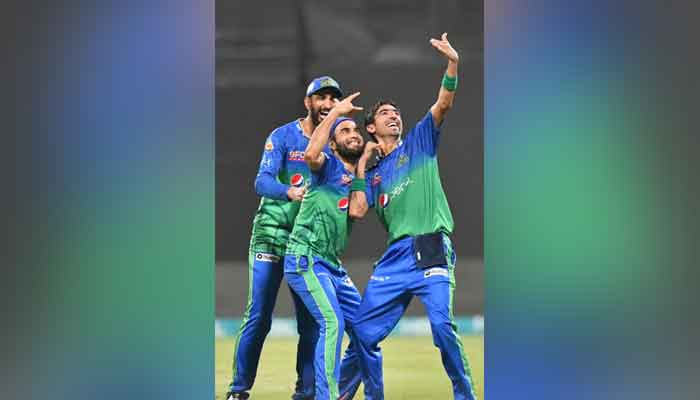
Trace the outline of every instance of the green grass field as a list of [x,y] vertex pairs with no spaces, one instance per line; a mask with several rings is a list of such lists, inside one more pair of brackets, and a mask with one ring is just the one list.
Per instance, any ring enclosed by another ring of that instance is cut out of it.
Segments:
[[[390,337],[381,344],[384,358],[384,370],[385,398],[393,400],[452,399],[451,384],[443,369],[438,349],[433,345],[431,337]],[[294,387],[295,376],[296,338],[269,338],[265,343],[255,384],[251,394],[251,400],[281,400],[290,398]],[[232,374],[231,366],[234,338],[216,338],[216,400],[223,400]],[[462,338],[475,383],[478,398],[483,400],[484,365],[483,336],[463,336]],[[364,400],[361,388],[355,399]]]

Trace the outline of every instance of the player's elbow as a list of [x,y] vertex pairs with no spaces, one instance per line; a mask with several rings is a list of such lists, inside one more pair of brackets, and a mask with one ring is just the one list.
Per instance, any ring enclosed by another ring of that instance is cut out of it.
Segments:
[[304,154],[304,159],[307,164],[311,166],[311,164],[317,161],[319,154],[318,152],[307,150]]
[[431,111],[433,115],[437,118],[441,120],[448,112],[452,107],[452,99],[443,99],[441,98],[432,106]]
[[263,196],[263,186],[264,188],[263,178],[260,176],[258,176],[255,180],[254,185],[255,191],[258,196]]
[[311,154],[305,153],[304,159],[309,168],[314,171],[318,171],[322,166],[325,160],[321,155],[321,153],[316,153],[314,158],[314,154]]
[[444,98],[439,100],[437,104],[437,107],[443,112],[441,113],[445,113],[448,111],[452,108],[453,104],[454,97],[450,96],[449,98]]
[[271,176],[264,173],[260,173],[256,178],[254,184],[255,191],[258,196],[263,197],[271,197],[271,188],[273,184],[276,180]]
[[351,206],[348,211],[349,216],[353,219],[360,219],[364,217],[366,215],[367,211],[367,207],[363,207],[358,205],[356,206]]

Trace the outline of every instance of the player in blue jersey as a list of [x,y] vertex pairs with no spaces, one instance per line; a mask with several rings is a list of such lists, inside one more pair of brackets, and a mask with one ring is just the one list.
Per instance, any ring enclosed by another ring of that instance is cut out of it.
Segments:
[[[285,276],[293,290],[298,294],[319,326],[319,337],[315,352],[316,382],[316,400],[352,399],[360,380],[352,380],[360,372],[362,363],[381,371],[381,356],[375,353],[370,360],[361,361],[353,350],[354,338],[354,322],[361,297],[344,268],[341,259],[351,231],[353,215],[348,213],[350,191],[355,190],[364,190],[365,179],[355,180],[356,161],[363,155],[364,141],[355,122],[350,118],[340,116],[362,108],[353,106],[352,100],[360,94],[356,93],[338,103],[328,116],[315,130],[305,154],[306,160],[312,172],[312,182],[304,198],[288,243],[284,266]],[[352,341],[341,364],[339,359],[344,330],[348,332]],[[371,393],[377,391],[365,382],[366,400],[373,400]],[[321,151],[329,141],[332,154]]]
[[[444,368],[452,383],[454,398],[460,400],[473,400],[475,396],[470,371],[453,316],[453,303],[455,286],[454,271],[456,256],[448,235],[452,233],[454,222],[441,184],[437,162],[437,152],[440,135],[440,126],[453,102],[457,85],[458,53],[451,47],[445,32],[440,40],[431,38],[431,43],[448,61],[436,102],[430,108],[429,112],[401,139],[403,124],[400,111],[393,101],[379,101],[366,115],[365,124],[367,131],[379,144],[379,159],[376,166],[366,173],[366,191],[352,191],[350,206],[353,214],[364,215],[369,207],[374,207],[378,217],[388,234],[388,249],[376,264],[357,314],[355,329],[361,361],[369,360],[380,355],[378,345],[395,327],[413,297],[417,296],[423,303],[430,321],[434,344],[440,349]],[[377,389],[372,399],[383,399],[380,371],[373,362],[368,364],[370,386]],[[365,166],[361,158],[358,168],[358,177],[363,177]]]
[[[309,168],[304,160],[304,153],[313,131],[326,117],[342,93],[339,85],[332,77],[325,76],[312,80],[307,89],[304,104],[308,114],[304,118],[296,119],[274,130],[267,138],[254,188],[262,200],[255,214],[249,250],[248,299],[242,325],[235,341],[232,382],[226,395],[226,400],[247,399],[255,379],[262,346],[271,326],[272,313],[283,275],[283,262],[288,239],[310,176]],[[314,374],[313,357],[318,334],[318,328],[298,296],[290,289],[295,306],[298,330],[300,336],[297,351],[297,380],[295,393],[292,398],[296,400],[314,399]]]

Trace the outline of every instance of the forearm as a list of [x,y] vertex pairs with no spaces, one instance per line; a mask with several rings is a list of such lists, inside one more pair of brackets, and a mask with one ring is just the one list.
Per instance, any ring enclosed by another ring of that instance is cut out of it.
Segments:
[[329,139],[330,129],[335,121],[340,115],[332,109],[327,116],[314,130],[308,145],[305,151],[305,159],[307,163],[313,162],[317,161],[323,149],[327,144]]
[[[440,90],[438,93],[438,97],[435,106],[443,115],[451,108],[454,101],[456,90],[456,87],[454,87],[455,90],[448,90],[452,88],[447,88],[443,82],[444,78],[440,82]],[[447,68],[445,71],[445,76],[449,79],[457,79],[457,63],[453,61],[449,61],[447,64]]]
[[364,217],[369,209],[366,197],[366,193],[363,191],[352,191],[350,195],[349,210],[349,216],[354,219],[359,219]]
[[353,187],[351,188],[349,210],[349,214],[351,217],[356,219],[363,218],[366,214],[369,208],[365,190],[355,183],[355,180],[365,183],[365,172],[368,157],[362,156],[358,161],[356,172],[356,177],[353,183]]
[[[452,107],[456,91],[456,82],[458,71],[458,66],[457,62],[450,60],[448,63],[439,91],[437,100],[431,109],[436,125],[440,125],[448,111]],[[451,82],[455,82],[453,86],[450,85]]]
[[268,174],[259,174],[255,181],[255,189],[257,194],[262,197],[279,200],[289,200],[287,193],[289,186],[281,183],[276,179]]

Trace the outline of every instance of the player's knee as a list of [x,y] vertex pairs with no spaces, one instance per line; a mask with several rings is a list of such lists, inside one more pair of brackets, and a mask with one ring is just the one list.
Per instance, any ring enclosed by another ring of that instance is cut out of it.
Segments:
[[449,320],[442,321],[435,323],[431,322],[431,330],[437,346],[437,341],[441,341],[447,338],[453,337],[456,332],[456,328],[454,324]]
[[448,318],[439,318],[441,319],[432,320],[430,321],[431,329],[435,332],[440,332],[438,333],[446,332],[451,333],[455,328],[453,322]]
[[345,325],[344,321],[340,320],[338,322],[337,320],[336,327],[337,331],[336,334],[342,336],[344,333],[345,329]]
[[328,335],[336,336],[340,333],[341,335],[344,330],[344,325],[343,321],[336,318],[329,318],[322,320],[319,324],[320,330],[323,334]]
[[359,343],[365,348],[368,349],[372,348],[376,346],[378,342],[377,335],[372,333],[372,331],[365,326],[356,324],[353,327],[354,336]]
[[264,318],[266,319],[262,319],[260,324],[260,328],[259,328],[262,333],[266,335],[270,332],[272,323],[271,319]]

